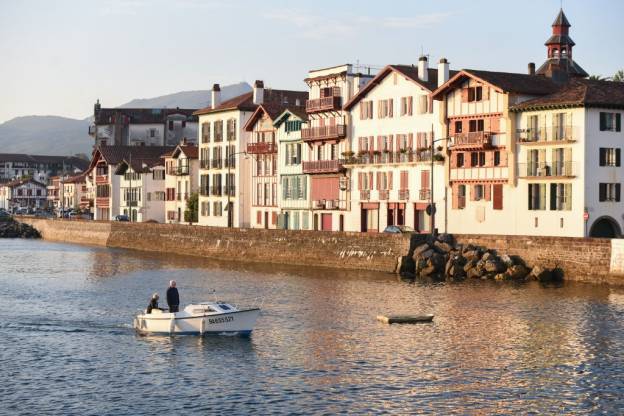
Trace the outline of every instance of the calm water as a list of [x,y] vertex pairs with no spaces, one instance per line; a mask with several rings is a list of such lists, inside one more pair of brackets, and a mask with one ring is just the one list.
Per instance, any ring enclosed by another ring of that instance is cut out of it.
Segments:
[[[360,413],[434,414],[589,413],[622,414],[624,407],[624,291],[587,285],[567,285],[561,288],[479,282],[448,285],[404,284],[385,274],[288,267],[221,264],[208,261],[35,241],[0,240],[0,366],[3,376],[0,385],[1,414],[93,414],[296,413],[315,414]],[[262,303],[263,311],[251,338],[225,337],[139,337],[129,326],[138,308],[144,308],[154,290],[164,293],[169,278],[177,279],[183,303],[214,299],[211,293],[244,307]],[[435,312],[435,324],[388,326],[375,322],[377,313]]]

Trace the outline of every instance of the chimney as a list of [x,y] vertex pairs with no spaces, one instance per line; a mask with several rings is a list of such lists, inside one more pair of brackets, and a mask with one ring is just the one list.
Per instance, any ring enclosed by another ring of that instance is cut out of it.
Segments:
[[188,142],[186,137],[183,137],[180,144],[182,145],[180,146],[187,146]]
[[528,65],[528,74],[531,75],[535,75],[535,63],[531,62]]
[[98,98],[94,106],[94,114],[97,119],[97,117],[100,111],[101,107],[99,100]]
[[263,104],[264,98],[264,84],[262,80],[256,80],[254,84],[253,93],[253,102],[255,105],[259,105]]
[[211,102],[212,108],[215,108],[220,105],[221,101],[221,93],[219,84],[214,84],[213,86],[211,98]]
[[438,87],[442,85],[449,80],[449,64],[446,58],[442,58],[439,60],[438,67],[438,75],[437,73],[438,81]]
[[422,56],[419,58],[418,67],[418,75],[419,79],[425,82],[429,81],[428,80],[428,61],[426,56]]

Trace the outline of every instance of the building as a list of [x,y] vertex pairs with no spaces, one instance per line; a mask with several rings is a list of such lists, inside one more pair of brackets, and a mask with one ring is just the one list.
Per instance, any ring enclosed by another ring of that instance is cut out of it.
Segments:
[[276,131],[276,137],[278,148],[278,188],[278,205],[280,212],[278,219],[278,228],[295,230],[302,229],[306,230],[311,228],[311,220],[310,175],[304,174],[302,166],[308,155],[306,145],[301,138],[301,130],[307,121],[307,114],[303,108],[291,106],[275,118],[273,125]]
[[60,192],[60,186],[61,176],[54,176],[49,178],[47,187],[46,196],[47,201],[46,206],[49,209],[55,210],[59,209],[61,205]]
[[166,174],[165,183],[165,200],[166,222],[171,223],[175,223],[190,222],[185,219],[185,212],[187,208],[187,203],[192,194],[198,192],[199,184],[199,152],[198,146],[184,142],[177,146],[171,154],[164,157],[165,161],[165,170]]
[[45,208],[46,204],[46,185],[31,178],[24,179],[20,179],[4,183],[2,186],[4,189],[4,204],[6,205],[5,209],[9,211],[13,211],[20,208],[39,209]]
[[49,178],[63,173],[70,174],[84,171],[89,165],[89,161],[78,157],[36,155],[20,154],[0,154],[0,180],[10,180],[30,177],[42,183],[47,183]]
[[10,207],[10,201],[11,189],[5,184],[9,181],[0,181],[0,209],[4,210],[8,210]]
[[624,228],[624,207],[620,192],[624,174],[621,163],[621,152],[624,135],[621,122],[624,111],[624,83],[574,79],[555,93],[518,104],[511,109],[517,117],[518,181],[517,194],[519,199],[513,216],[518,230],[533,235],[580,237],[620,237]]
[[[138,162],[141,167],[136,173],[143,174],[142,166],[143,162],[149,167],[162,163],[161,156],[172,151],[174,147],[158,146],[100,146],[94,151],[88,172],[94,188],[93,197],[94,202],[93,207],[94,220],[112,220],[117,215],[123,212],[120,196],[126,196],[120,192],[122,174],[116,174],[117,169],[122,162],[126,161],[136,167]],[[126,203],[125,209],[129,208]]]
[[344,165],[344,153],[350,150],[346,140],[349,122],[349,112],[341,108],[373,77],[370,70],[365,74],[354,72],[352,65],[348,64],[334,67],[310,71],[305,81],[309,88],[309,98],[305,105],[309,123],[301,130],[302,139],[307,146],[306,150],[308,154],[303,163],[303,173],[311,175],[311,193],[313,216],[312,221],[314,230],[341,231],[345,229],[345,214],[350,211],[350,189]]
[[92,201],[90,198],[87,181],[88,173],[83,173],[81,174],[65,178],[63,180],[59,181],[63,188],[63,199],[59,208],[70,209],[82,211],[90,211]]
[[277,139],[278,127],[274,124],[287,108],[291,108],[298,113],[305,111],[304,106],[308,96],[307,92],[284,91],[280,100],[268,99],[258,106],[244,126],[244,130],[251,135],[246,147],[246,154],[252,155],[251,184],[252,197],[251,208],[251,228],[277,228],[280,209],[278,204],[279,194],[278,165],[284,157],[290,157],[290,154],[280,153]]
[[120,207],[120,214],[126,215],[132,222],[156,222],[161,223],[165,222],[165,170],[163,157],[138,159],[129,157],[121,162],[115,170],[115,175],[120,177],[118,198]]
[[[262,81],[256,81],[252,92],[244,94],[222,102],[220,96],[221,91],[218,83],[213,86],[212,97],[213,106],[197,111],[200,127],[200,164],[199,225],[247,228],[251,226],[251,206],[260,200],[269,204],[276,200],[277,188],[261,189],[260,194],[252,187],[250,168],[262,175],[275,177],[277,164],[268,161],[275,159],[269,154],[258,158],[256,154],[245,157],[251,132],[246,131],[244,127],[249,119],[259,106],[263,104],[294,102],[301,96],[300,92],[271,89],[265,89]],[[272,223],[273,218],[269,218],[268,224]]]
[[[445,232],[445,182],[444,165],[445,143],[440,134],[438,103],[431,99],[431,93],[449,79],[449,65],[445,58],[441,60],[438,69],[428,67],[428,59],[422,56],[417,65],[387,65],[345,105],[344,109],[350,112],[349,137],[344,166],[348,168],[351,187],[351,208],[346,214],[345,231],[380,232],[390,225],[409,225],[419,232],[430,232],[433,225],[441,232]],[[432,179],[435,188],[433,194],[438,221],[432,224],[427,209],[431,202]],[[432,143],[434,159],[432,164]]]
[[196,109],[164,108],[147,109],[143,108],[102,108],[98,100],[94,106],[94,121],[89,127],[89,135],[94,138],[94,148],[100,146],[176,146],[184,137],[194,143],[197,136],[197,117],[193,115]]

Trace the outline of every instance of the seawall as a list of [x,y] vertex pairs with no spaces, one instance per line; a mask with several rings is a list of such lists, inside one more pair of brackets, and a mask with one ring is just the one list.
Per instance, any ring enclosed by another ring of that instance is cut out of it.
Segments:
[[[22,218],[18,220],[38,228],[45,240],[207,257],[242,262],[255,262],[318,266],[347,269],[395,272],[398,257],[408,254],[410,245],[416,244],[406,235],[326,232],[318,231],[267,230],[261,229],[230,229],[184,225],[56,220]],[[564,270],[566,280],[571,281],[624,285],[624,240],[594,239],[554,237],[466,235],[454,235],[459,244],[472,244],[496,250],[498,254],[519,255],[529,266],[559,267]]]
[[386,234],[332,233],[317,231],[306,231],[222,228],[183,225],[38,219],[34,218],[22,218],[18,220],[27,223],[38,229],[46,240],[140,250],[199,256],[235,261],[291,264],[373,271],[394,272],[398,258],[409,251],[410,236]]

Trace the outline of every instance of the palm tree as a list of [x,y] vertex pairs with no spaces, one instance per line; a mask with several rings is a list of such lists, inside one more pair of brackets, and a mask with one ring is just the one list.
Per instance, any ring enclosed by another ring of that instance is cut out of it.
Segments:
[[621,69],[617,71],[612,78],[612,81],[619,82],[624,82],[624,69]]
[[590,80],[601,81],[605,81],[609,79],[610,78],[603,77],[600,75],[590,75],[588,79]]

